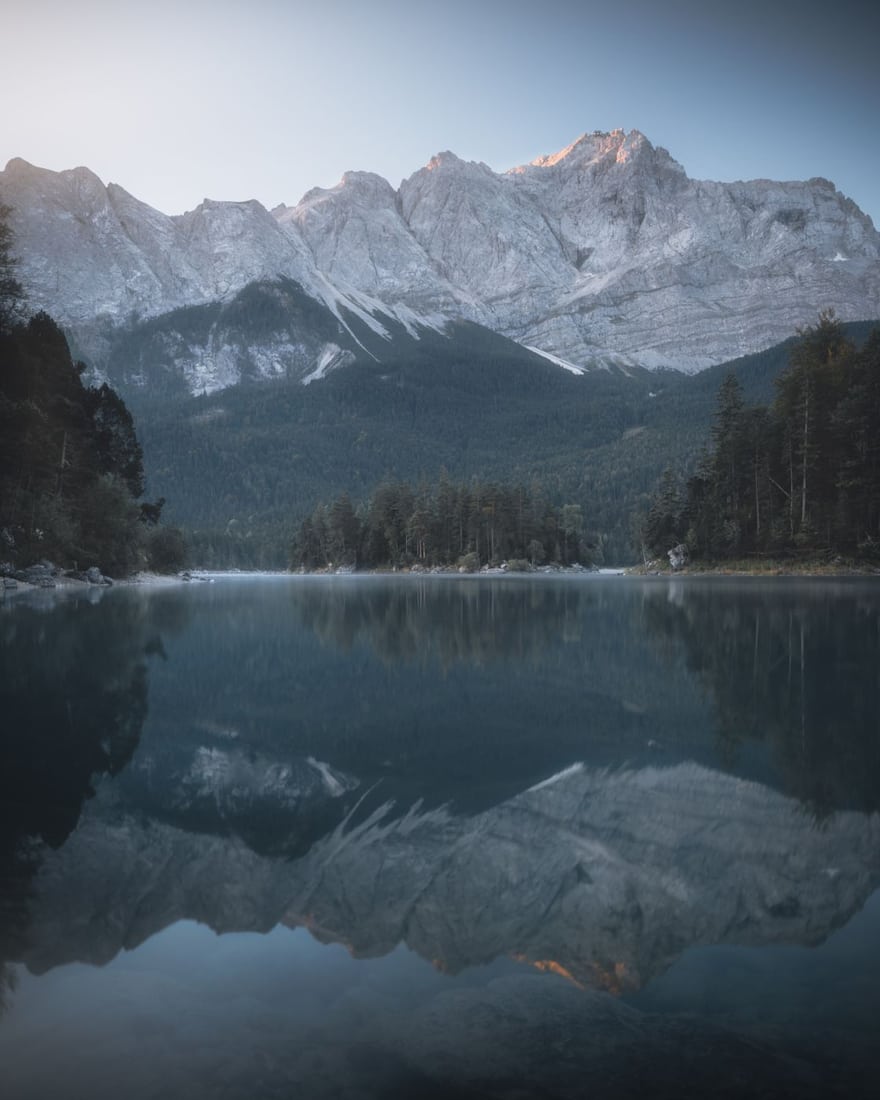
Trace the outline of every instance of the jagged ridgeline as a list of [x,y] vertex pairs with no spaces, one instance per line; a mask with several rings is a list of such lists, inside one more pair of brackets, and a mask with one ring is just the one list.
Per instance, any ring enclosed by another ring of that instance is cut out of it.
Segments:
[[[834,305],[845,320],[877,316],[880,239],[869,217],[825,179],[720,183],[691,179],[671,155],[639,132],[585,133],[566,148],[501,174],[443,151],[395,188],[375,174],[349,171],[333,188],[313,188],[293,207],[264,208],[259,202],[205,202],[185,214],[169,217],[83,167],[52,173],[15,158],[0,175],[0,188],[12,208],[23,281],[34,305],[58,318],[93,365],[102,368],[117,334],[133,317],[154,318],[184,306],[227,302],[250,283],[288,277],[339,320],[345,310],[381,334],[391,322],[443,331],[450,322],[473,321],[580,370],[598,362],[693,372],[783,340],[824,305]],[[186,349],[174,357],[194,389],[217,388],[253,366],[249,356],[236,357],[236,348]],[[273,357],[255,348],[258,369],[274,376]],[[317,345],[309,371],[324,363],[325,347]]]

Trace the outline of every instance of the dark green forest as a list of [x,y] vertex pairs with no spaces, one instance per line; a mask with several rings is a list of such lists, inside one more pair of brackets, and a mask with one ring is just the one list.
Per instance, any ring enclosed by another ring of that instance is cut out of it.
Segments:
[[346,565],[354,567],[455,566],[468,572],[506,562],[510,568],[525,569],[550,561],[564,565],[594,561],[602,550],[584,535],[582,507],[571,503],[558,508],[549,504],[540,484],[508,486],[474,480],[468,484],[455,484],[444,475],[436,485],[412,487],[408,482],[384,483],[374,492],[365,506],[356,512],[349,497],[344,493],[328,504],[320,504],[301,524],[291,551],[291,566],[309,569]]
[[144,488],[142,455],[131,415],[123,402],[109,386],[87,387],[82,383],[83,365],[72,362],[65,336],[51,318],[41,313],[0,333],[0,530],[2,559],[17,567],[44,560],[78,572],[94,567],[115,578],[146,566],[164,571],[181,567],[184,550],[180,533],[157,524],[161,504],[138,504]]
[[[123,391],[135,413],[144,449],[149,493],[168,497],[168,519],[188,528],[196,563],[219,567],[279,567],[286,564],[290,546],[304,517],[345,492],[360,509],[384,482],[435,485],[444,470],[451,481],[530,486],[537,479],[550,506],[578,505],[597,557],[609,564],[633,563],[639,555],[639,535],[666,466],[671,467],[681,485],[696,471],[709,436],[718,388],[731,370],[741,384],[744,403],[768,403],[774,396],[774,378],[785,368],[795,340],[690,377],[671,371],[597,369],[582,377],[570,375],[512,342],[472,326],[451,340],[429,333],[386,362],[359,361],[306,388],[296,379],[238,385],[208,396],[164,400],[145,389]],[[868,337],[870,324],[843,325],[843,332],[856,347]]]
[[685,485],[668,468],[641,530],[650,552],[661,554],[678,542],[685,542],[693,556],[723,560],[740,556],[802,553],[813,556],[843,554],[880,560],[880,328],[875,328],[859,348],[831,311],[822,314],[816,324],[803,330],[790,348],[787,365],[776,379],[773,401],[748,403],[741,382],[733,371],[724,377],[718,395],[708,447]]
[[[612,371],[598,371],[588,379],[575,378],[510,341],[472,326],[463,326],[451,340],[429,332],[383,363],[364,359],[305,388],[297,379],[238,385],[211,395],[165,404],[142,392],[125,392],[137,416],[144,447],[150,492],[169,497],[169,516],[191,528],[194,560],[217,565],[276,565],[286,561],[289,545],[302,519],[318,505],[346,492],[357,505],[364,504],[382,482],[435,483],[444,469],[453,480],[529,485],[538,476],[551,503],[580,503],[590,530],[608,530],[621,510],[612,489],[607,501],[610,523],[594,515],[584,458],[590,450],[613,443],[636,421],[654,377],[637,371],[638,382]],[[628,545],[625,519],[619,526]]]

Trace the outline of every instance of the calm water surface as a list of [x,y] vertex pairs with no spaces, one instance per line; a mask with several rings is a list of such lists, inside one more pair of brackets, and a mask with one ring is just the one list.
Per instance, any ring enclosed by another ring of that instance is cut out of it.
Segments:
[[729,1096],[875,1096],[880,994],[880,582],[588,578],[226,578],[187,586],[20,596],[0,604],[0,1093],[11,1100],[135,1098]]

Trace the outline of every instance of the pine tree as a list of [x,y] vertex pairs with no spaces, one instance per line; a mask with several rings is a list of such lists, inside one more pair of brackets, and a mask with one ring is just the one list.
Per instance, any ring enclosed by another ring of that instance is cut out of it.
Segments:
[[778,378],[775,411],[784,428],[790,536],[799,544],[808,545],[823,537],[830,542],[832,531],[835,456],[832,412],[843,392],[853,349],[843,335],[842,327],[832,311],[821,312],[818,324],[802,330],[791,354],[789,368]]
[[844,336],[842,327],[831,311],[821,314],[816,325],[802,330],[793,346],[788,367],[777,381],[777,396],[771,407],[743,407],[738,385],[731,375],[722,386],[712,434],[713,447],[689,482],[685,510],[689,546],[699,554],[722,557],[745,551],[855,551],[880,555],[880,330],[875,330],[859,353]]
[[0,527],[11,558],[21,565],[45,556],[64,566],[95,567],[118,576],[142,565],[145,537],[141,509],[135,502],[143,487],[142,455],[130,414],[121,399],[108,388],[88,389],[82,383],[83,366],[73,362],[64,334],[46,313],[38,313],[25,324],[17,324],[0,335]]
[[94,430],[94,438],[99,460],[105,473],[112,473],[123,480],[132,496],[140,497],[144,490],[144,476],[142,452],[136,434],[131,414],[121,398],[108,385],[104,384],[88,391],[88,403]]
[[747,491],[745,483],[748,467],[746,438],[744,431],[744,408],[741,385],[735,375],[731,371],[725,377],[720,388],[712,432],[713,452],[712,464],[713,508],[715,520],[711,537],[712,551],[737,552],[741,548],[742,534],[741,506]]
[[836,475],[837,511],[840,541],[847,548],[860,548],[874,555],[880,554],[880,329],[875,329],[861,351],[854,357],[849,385],[834,414],[833,427],[839,458]]
[[12,211],[9,206],[0,202],[0,332],[6,331],[22,319],[24,300],[23,287],[16,277],[17,261],[13,252],[13,234],[9,222]]
[[682,522],[683,504],[677,480],[672,469],[668,466],[664,471],[659,487],[651,503],[644,526],[643,535],[644,542],[649,551],[656,556],[663,556],[682,540]]
[[344,491],[331,505],[328,517],[328,529],[329,549],[333,562],[356,566],[358,560],[361,538],[361,525],[356,515],[350,497]]

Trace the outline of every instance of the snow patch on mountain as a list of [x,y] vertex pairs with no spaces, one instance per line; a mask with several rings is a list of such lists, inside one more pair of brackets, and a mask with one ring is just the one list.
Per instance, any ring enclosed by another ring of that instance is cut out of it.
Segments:
[[313,370],[303,377],[302,384],[308,385],[325,377],[328,372],[336,367],[344,365],[353,361],[354,357],[352,353],[342,349],[334,344],[326,344],[316,366]]
[[576,375],[582,375],[587,373],[583,367],[578,366],[539,348],[529,345],[523,345],[530,351]]

